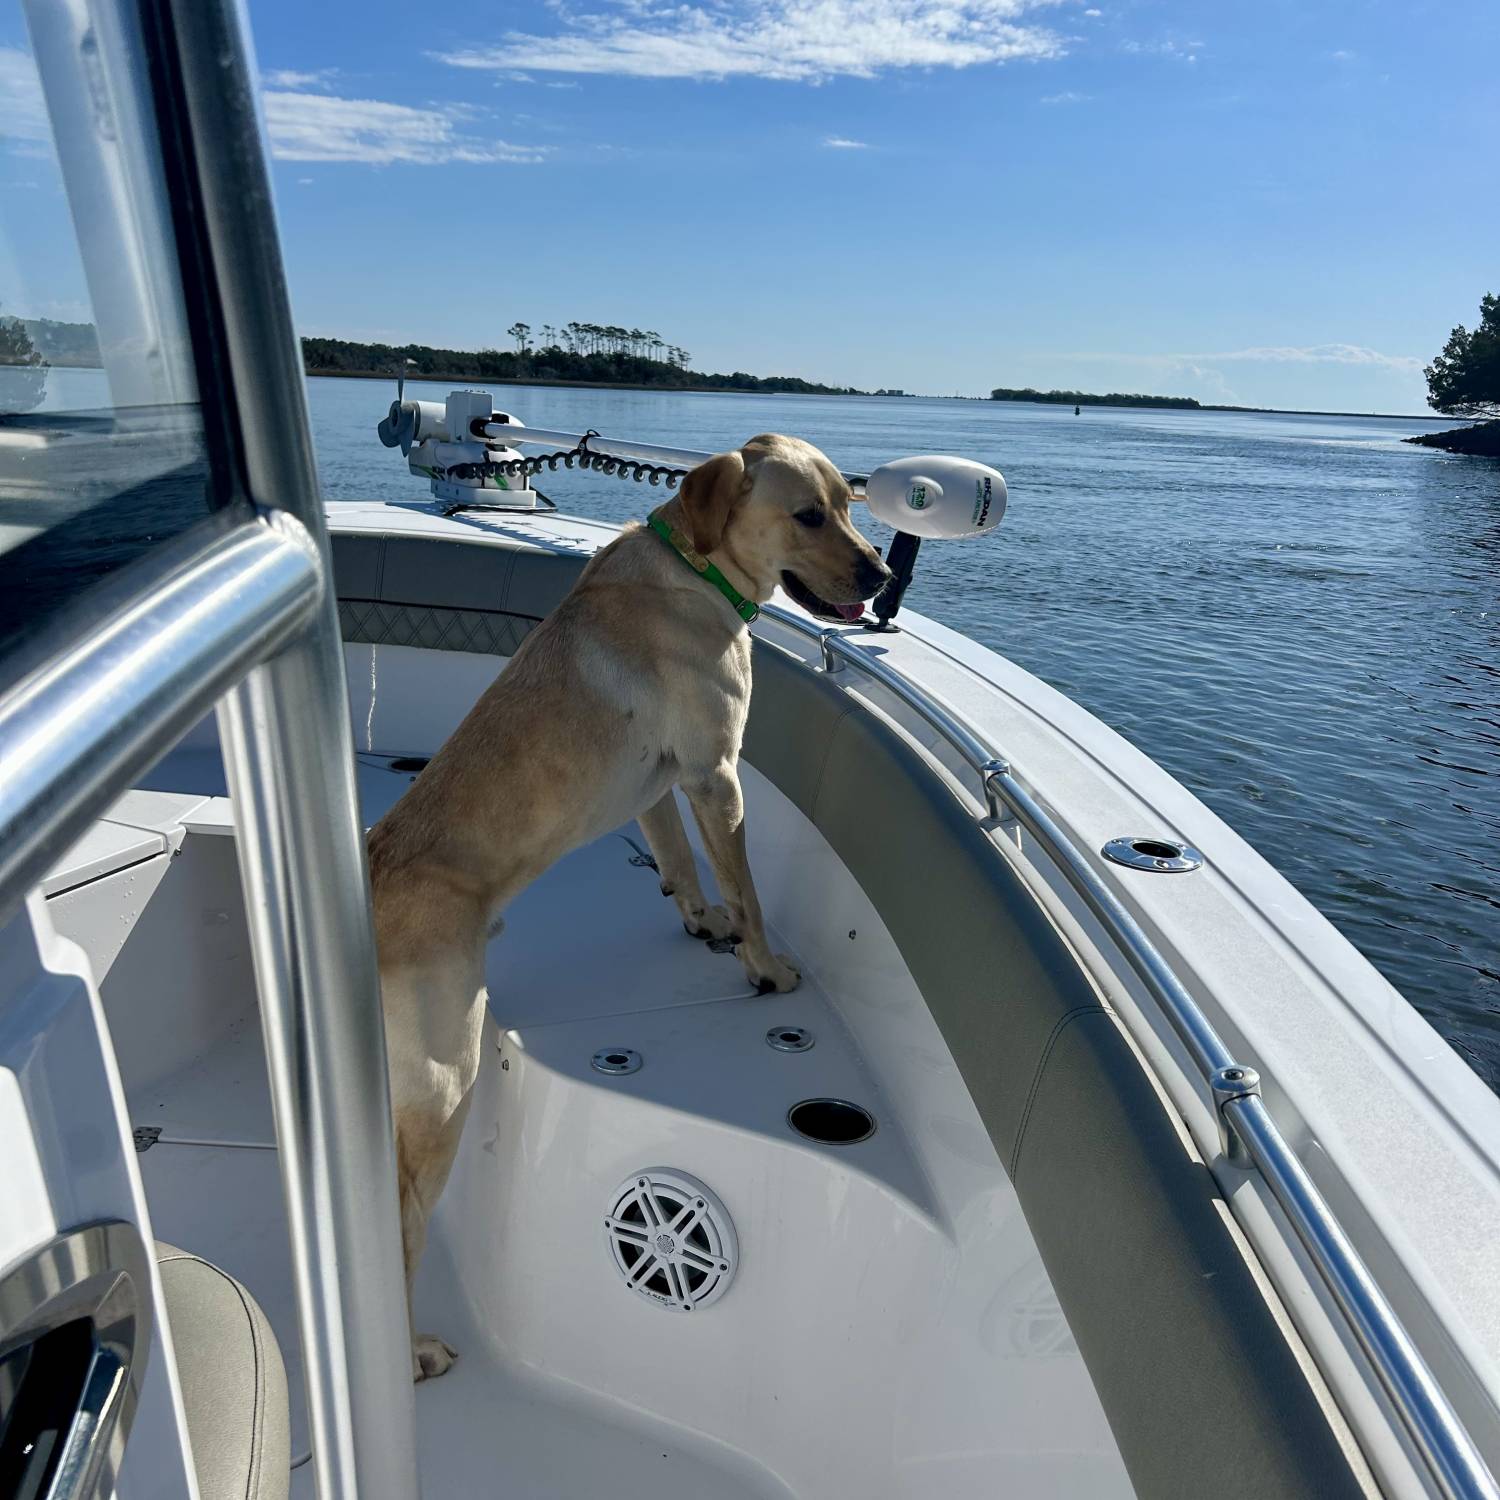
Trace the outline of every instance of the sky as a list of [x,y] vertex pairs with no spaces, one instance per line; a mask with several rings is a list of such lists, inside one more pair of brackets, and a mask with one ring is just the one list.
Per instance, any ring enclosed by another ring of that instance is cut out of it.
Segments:
[[[1500,283],[1499,2],[1488,0],[760,0],[518,0],[413,6],[409,0],[249,0],[289,281],[301,333],[458,347],[509,346],[506,327],[587,321],[653,329],[691,352],[694,366],[938,394],[984,394],[995,385],[1138,391],[1249,405],[1385,412],[1425,411],[1422,366]],[[0,198],[27,211],[0,236],[0,302],[7,313],[86,307],[86,289],[46,247],[67,235],[66,205],[45,171],[45,126],[18,5],[0,5]]]

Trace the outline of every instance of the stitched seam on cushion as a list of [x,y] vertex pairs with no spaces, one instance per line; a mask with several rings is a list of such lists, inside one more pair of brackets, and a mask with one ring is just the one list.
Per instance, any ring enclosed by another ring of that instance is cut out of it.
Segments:
[[258,1441],[265,1416],[262,1386],[266,1384],[265,1377],[266,1361],[254,1312],[247,1299],[247,1294],[237,1281],[221,1268],[201,1257],[186,1253],[157,1262],[163,1264],[176,1260],[200,1264],[217,1275],[231,1287],[239,1301],[250,1328],[253,1357],[253,1402],[250,1425],[250,1462],[245,1491],[246,1500],[252,1500],[259,1491],[258,1476],[262,1445]]
[[1060,1017],[1050,1032],[1039,1059],[1027,1097],[1018,1129],[1009,1169],[1012,1185],[1016,1184],[1020,1157],[1029,1121],[1051,1053],[1065,1028],[1080,1016],[1105,1013],[1102,1006],[1095,1004],[1073,1008]]
[[254,1309],[250,1306],[245,1291],[226,1273],[222,1273],[234,1289],[249,1322],[252,1346],[254,1395],[250,1427],[250,1462],[245,1491],[246,1500],[252,1500],[260,1491],[260,1469],[263,1456],[266,1395],[266,1360],[260,1331]]

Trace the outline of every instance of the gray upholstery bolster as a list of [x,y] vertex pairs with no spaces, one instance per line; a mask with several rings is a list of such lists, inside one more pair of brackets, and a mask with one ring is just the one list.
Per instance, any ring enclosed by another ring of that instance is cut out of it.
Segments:
[[550,613],[571,587],[587,560],[586,556],[502,545],[478,538],[469,543],[445,538],[333,531],[330,537],[338,598],[342,600],[364,600],[438,608],[487,611],[539,619]]
[[405,646],[509,656],[573,584],[586,559],[580,556],[516,550],[488,543],[335,531],[331,537],[342,637],[346,642]]
[[1248,1267],[1206,1166],[1188,1154],[1112,1014],[1098,1011],[1074,1015],[1054,1037],[1032,1093],[1013,1178],[1045,1265],[1118,1439],[1138,1495],[1156,1500],[1199,1500],[1229,1484],[1238,1495],[1260,1497],[1355,1497],[1366,1493]]
[[1232,1452],[1235,1489],[1258,1498],[1316,1496],[1337,1500],[1366,1492],[1250,1268],[1208,1171],[1189,1152],[1138,1059],[1055,928],[975,820],[896,733],[820,678],[765,647],[756,653],[756,685],[744,755],[806,811],[881,913],[946,1040],[1013,1182],[1060,1302],[1090,1371],[1138,1494],[1155,1500],[1206,1495],[1223,1483],[1225,1452]]
[[290,1485],[289,1414],[286,1378],[280,1349],[265,1315],[248,1291],[225,1272],[200,1257],[160,1243],[158,1260],[201,1500],[286,1500]]

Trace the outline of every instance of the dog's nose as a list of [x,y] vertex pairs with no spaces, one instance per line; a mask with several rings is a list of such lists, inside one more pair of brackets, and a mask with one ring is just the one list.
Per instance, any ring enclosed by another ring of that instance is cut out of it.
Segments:
[[890,569],[878,559],[862,559],[858,568],[857,579],[861,597],[869,598],[879,591],[892,576]]

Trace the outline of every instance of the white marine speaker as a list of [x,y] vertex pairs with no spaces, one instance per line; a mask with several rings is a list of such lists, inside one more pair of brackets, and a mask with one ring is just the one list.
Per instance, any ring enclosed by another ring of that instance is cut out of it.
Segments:
[[738,1245],[733,1224],[721,1200],[698,1179],[673,1169],[655,1168],[637,1172],[612,1194],[605,1218],[606,1241],[616,1268],[629,1289],[670,1310],[689,1312],[717,1301],[727,1291],[738,1265]]

